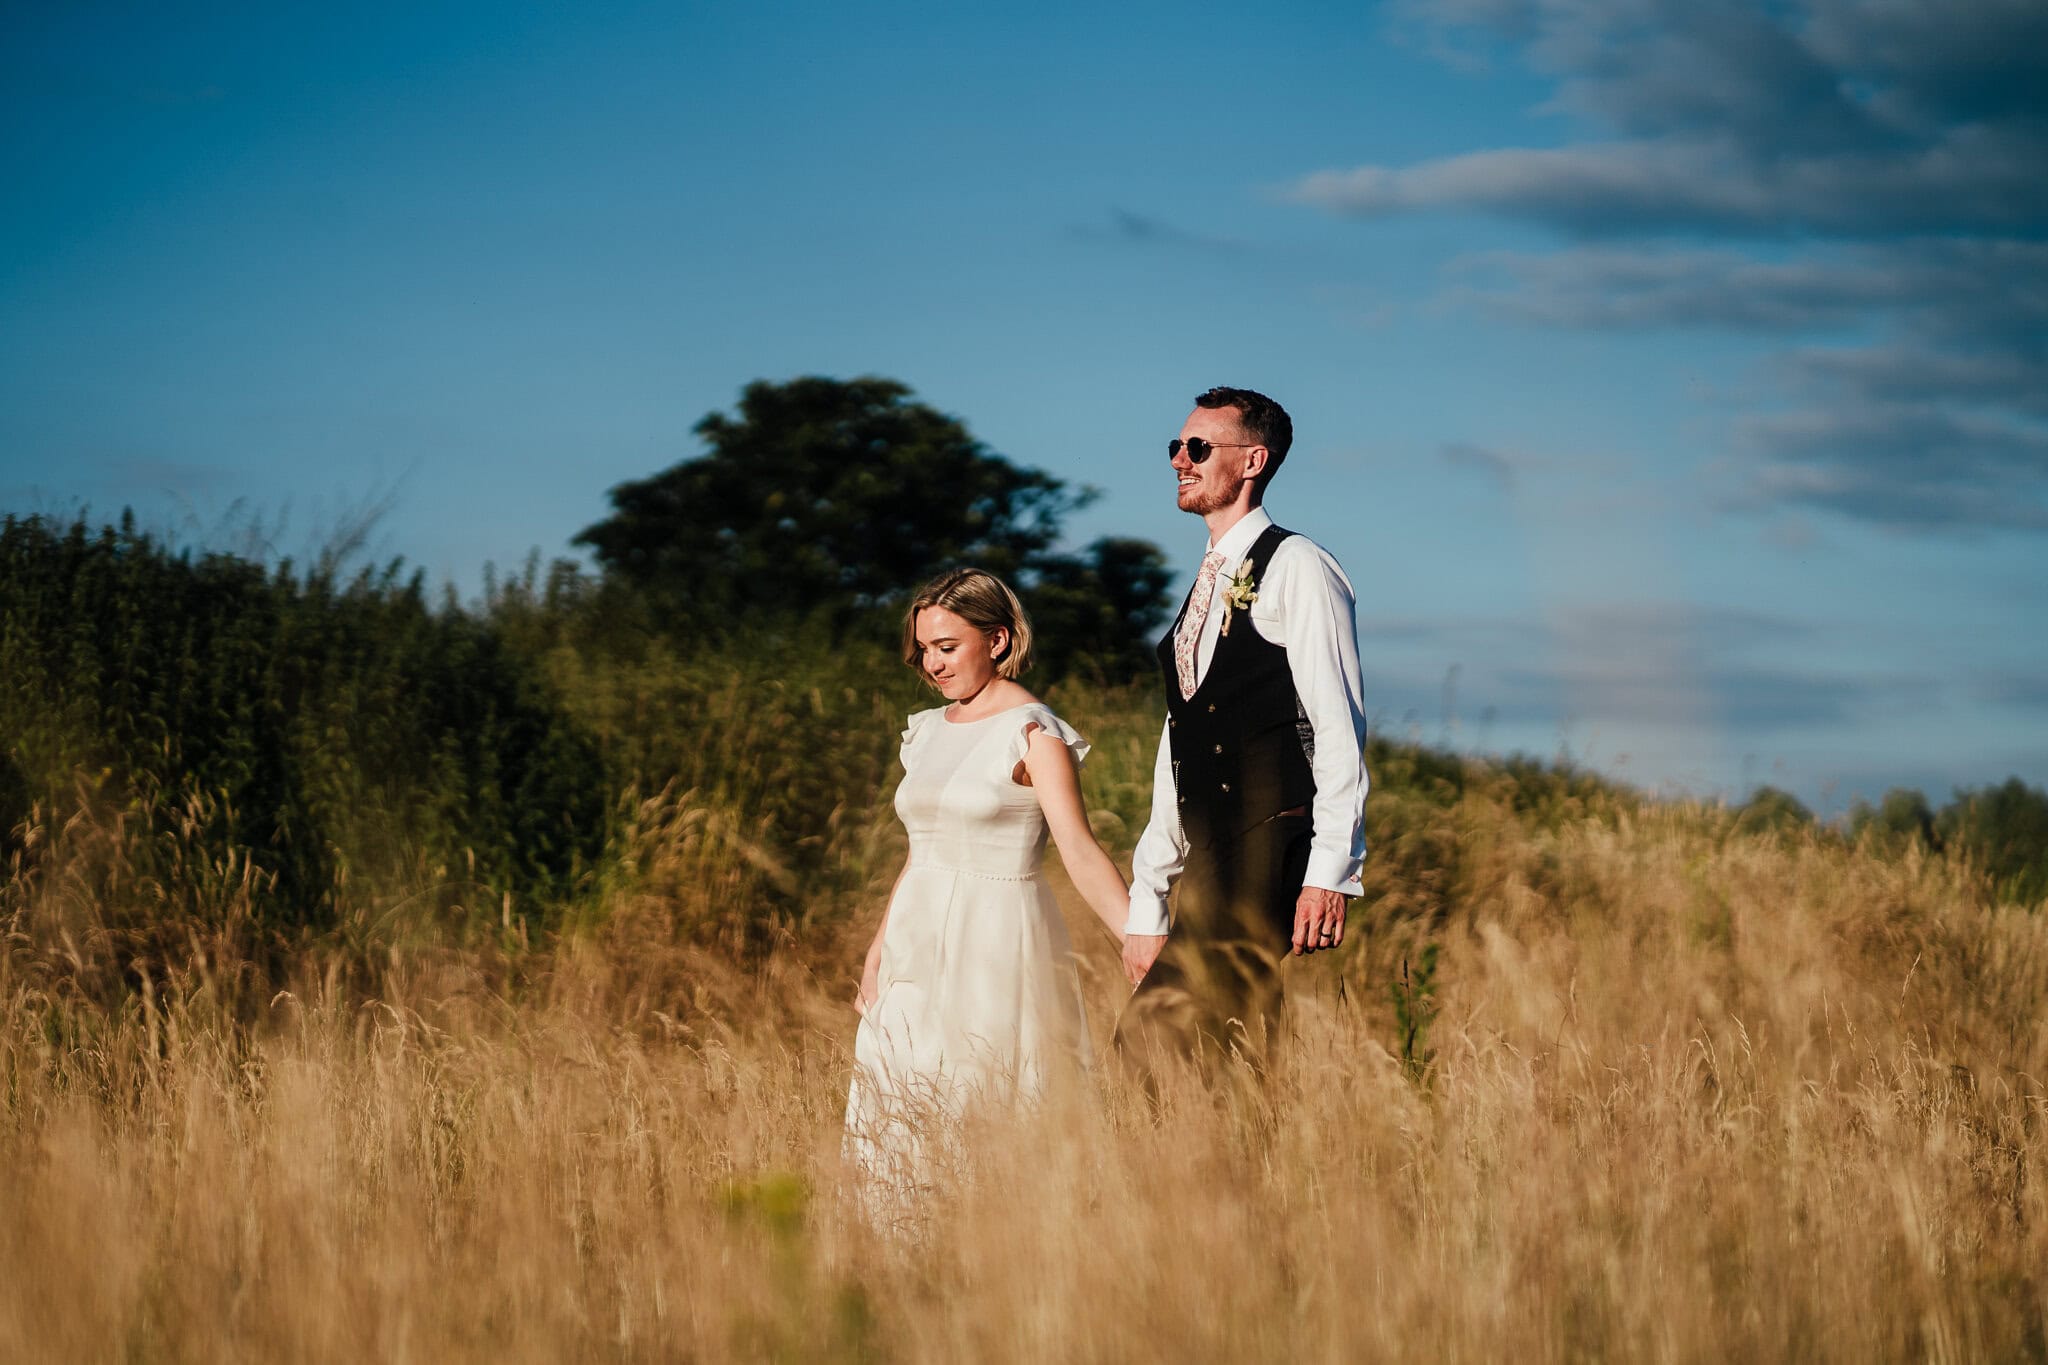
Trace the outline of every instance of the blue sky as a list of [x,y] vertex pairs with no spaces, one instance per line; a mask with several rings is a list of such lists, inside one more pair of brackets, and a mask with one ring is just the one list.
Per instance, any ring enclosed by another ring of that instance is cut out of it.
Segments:
[[2035,1],[1422,0],[1378,5],[1050,6],[998,16],[960,5],[365,6],[310,17],[287,7],[9,7],[0,30],[0,509],[118,512],[202,541],[252,517],[299,551],[358,507],[389,499],[374,547],[473,592],[485,563],[570,553],[568,537],[606,512],[605,489],[696,453],[689,427],[755,378],[876,373],[903,380],[1010,458],[1103,490],[1072,536],[1143,535],[1191,569],[1203,531],[1176,511],[1163,446],[1202,387],[1258,386],[1290,407],[1299,438],[1270,506],[1335,551],[1356,581],[1369,705],[1382,727],[1464,747],[1568,754],[1656,789],[1730,795],[1772,781],[1829,810],[1899,783],[1947,793],[2048,766],[2048,9]]

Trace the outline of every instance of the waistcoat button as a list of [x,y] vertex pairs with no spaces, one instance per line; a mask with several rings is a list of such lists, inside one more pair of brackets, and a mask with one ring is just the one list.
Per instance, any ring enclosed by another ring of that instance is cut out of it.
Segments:
[[1231,789],[1230,784],[1226,783],[1220,784],[1221,791],[1224,793],[1229,793]]
[[1210,703],[1207,708],[1208,712],[1213,713],[1216,711],[1216,706],[1214,703]]
[[1223,751],[1223,746],[1217,743],[1213,748],[1214,753],[1220,755]]

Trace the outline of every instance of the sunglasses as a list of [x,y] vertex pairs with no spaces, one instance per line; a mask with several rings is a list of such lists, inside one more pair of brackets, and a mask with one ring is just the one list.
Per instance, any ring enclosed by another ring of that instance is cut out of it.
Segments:
[[1197,437],[1184,440],[1177,438],[1170,440],[1168,444],[1169,459],[1175,458],[1185,449],[1190,462],[1198,465],[1205,462],[1214,449],[1225,447],[1236,448],[1248,448],[1259,443],[1216,443]]

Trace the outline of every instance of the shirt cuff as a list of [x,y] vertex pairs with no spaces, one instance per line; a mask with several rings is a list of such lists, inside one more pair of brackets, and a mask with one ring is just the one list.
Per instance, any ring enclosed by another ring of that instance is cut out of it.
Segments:
[[1133,893],[1125,929],[1126,935],[1165,936],[1169,931],[1169,916],[1166,898]]
[[1358,861],[1348,856],[1311,849],[1303,885],[1332,890],[1355,898],[1363,892]]

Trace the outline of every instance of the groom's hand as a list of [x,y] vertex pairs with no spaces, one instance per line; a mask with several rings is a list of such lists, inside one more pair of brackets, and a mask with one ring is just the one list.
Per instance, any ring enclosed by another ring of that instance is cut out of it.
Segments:
[[1128,980],[1134,987],[1139,983],[1159,956],[1166,942],[1166,935],[1125,934],[1122,958]]
[[1347,899],[1341,892],[1305,885],[1298,896],[1292,942],[1293,954],[1300,955],[1334,947],[1342,943],[1346,919]]

